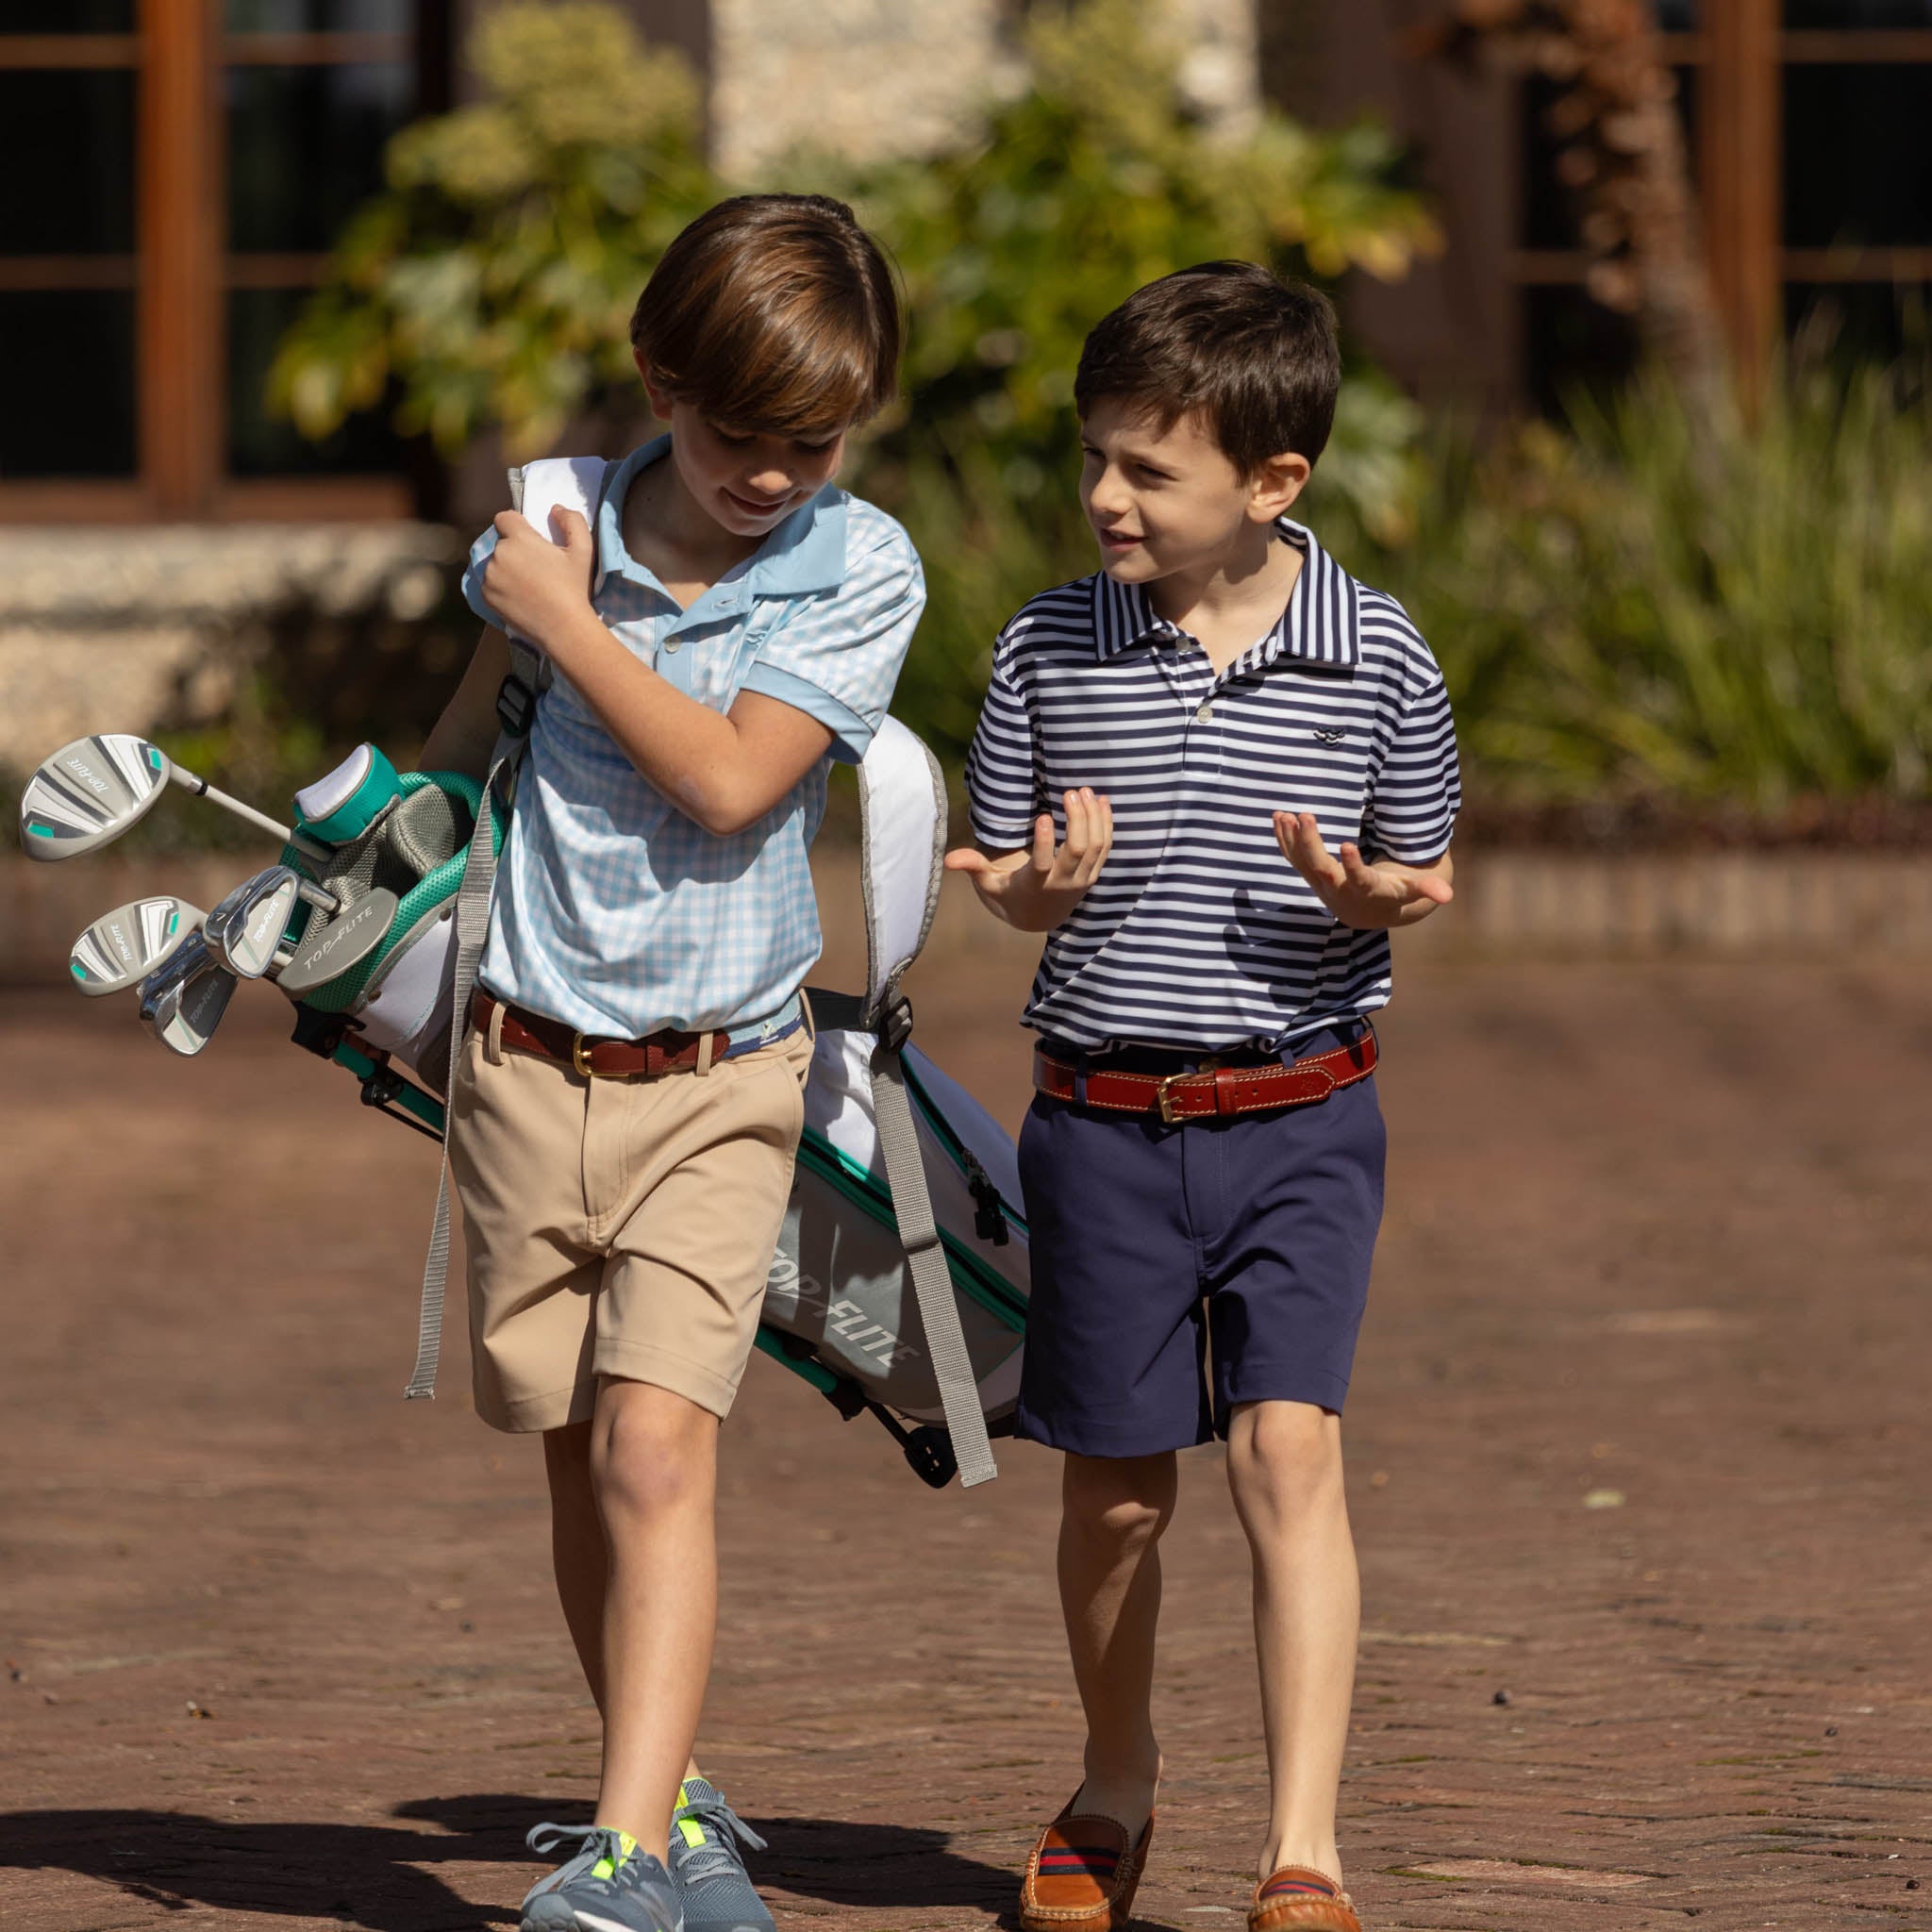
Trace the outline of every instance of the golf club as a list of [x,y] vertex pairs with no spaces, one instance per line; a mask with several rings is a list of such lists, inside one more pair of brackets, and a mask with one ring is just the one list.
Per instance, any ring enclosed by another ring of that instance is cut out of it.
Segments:
[[31,858],[51,862],[94,850],[117,838],[146,815],[169,782],[206,799],[287,843],[297,843],[306,849],[314,841],[298,839],[291,829],[222,791],[173,761],[156,745],[132,734],[100,734],[74,741],[42,762],[27,784],[21,802],[22,844]]
[[193,1056],[203,1049],[223,1018],[238,981],[236,976],[214,959],[201,932],[192,934],[161,966],[141,982],[140,1021],[151,1036],[179,1055]]
[[70,954],[70,971],[80,992],[95,998],[129,987],[161,964],[205,921],[201,910],[174,896],[154,896],[128,903],[98,918],[75,941]]
[[226,895],[208,917],[203,927],[211,957],[241,978],[259,979],[274,967],[298,897],[332,918],[341,908],[342,900],[283,865],[264,869]]

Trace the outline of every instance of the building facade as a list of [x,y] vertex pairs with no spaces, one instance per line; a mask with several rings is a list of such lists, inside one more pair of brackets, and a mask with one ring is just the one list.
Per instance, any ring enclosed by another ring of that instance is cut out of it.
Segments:
[[[323,273],[332,237],[379,177],[383,142],[398,126],[461,95],[460,47],[476,0],[10,0],[0,25],[0,118],[11,162],[0,216],[0,523],[101,523],[400,517],[439,508],[440,476],[373,417],[316,448],[266,416],[260,388],[277,337]],[[1442,211],[1449,249],[1401,285],[1350,290],[1351,319],[1382,358],[1427,395],[1468,395],[1491,409],[1545,404],[1576,375],[1616,369],[1632,355],[1630,329],[1584,292],[1588,259],[1553,172],[1537,83],[1419,57],[1412,38],[1449,0],[1159,0],[1184,22],[1204,108],[1238,120],[1266,92],[1316,121],[1377,110],[1407,135]],[[1825,299],[1857,342],[1883,349],[1896,342],[1902,293],[1932,286],[1932,0],[1658,0],[1666,56],[1676,69],[1715,292],[1733,343],[1753,358]],[[713,152],[726,175],[743,178],[805,135],[861,154],[921,151],[958,137],[989,90],[1010,81],[1013,0],[625,0],[649,38],[684,48],[706,75]]]

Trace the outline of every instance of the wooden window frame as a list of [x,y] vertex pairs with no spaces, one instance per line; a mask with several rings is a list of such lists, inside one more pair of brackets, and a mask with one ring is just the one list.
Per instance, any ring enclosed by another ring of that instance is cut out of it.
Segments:
[[[1697,151],[1707,263],[1725,337],[1747,394],[1760,386],[1783,331],[1783,304],[1787,285],[1932,281],[1932,247],[1788,248],[1783,245],[1782,94],[1784,70],[1790,66],[1932,64],[1932,29],[1783,29],[1779,0],[1703,0],[1700,30],[1658,35],[1665,62],[1696,70],[1699,79]],[[1581,286],[1592,259],[1583,251],[1515,249],[1507,258],[1507,273],[1517,287]]]
[[415,491],[398,475],[236,478],[227,474],[225,297],[230,290],[315,286],[327,256],[226,253],[225,121],[219,110],[221,73],[231,66],[415,63],[420,106],[443,105],[449,77],[433,69],[448,53],[447,0],[422,0],[416,33],[225,33],[218,23],[224,0],[141,0],[134,34],[0,36],[0,69],[128,70],[136,74],[136,246],[132,256],[0,258],[0,291],[130,289],[136,292],[137,469],[128,479],[0,479],[0,523],[392,519],[414,513]]

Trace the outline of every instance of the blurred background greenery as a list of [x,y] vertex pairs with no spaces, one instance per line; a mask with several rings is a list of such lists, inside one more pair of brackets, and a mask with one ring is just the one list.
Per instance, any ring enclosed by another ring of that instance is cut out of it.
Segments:
[[[870,436],[845,480],[907,522],[925,561],[932,600],[893,708],[954,764],[964,754],[998,625],[1033,591],[1094,567],[1075,497],[1072,370],[1086,328],[1139,283],[1191,261],[1237,255],[1331,286],[1348,269],[1393,280],[1443,241],[1391,138],[1373,122],[1320,132],[1272,109],[1235,137],[1201,124],[1176,79],[1182,61],[1139,0],[1094,0],[1036,13],[1024,34],[1025,85],[990,102],[978,133],[938,158],[865,168],[799,153],[753,184],[721,182],[705,162],[698,87],[676,55],[642,46],[627,18],[591,0],[504,6],[486,17],[472,52],[481,96],[391,141],[385,187],[348,225],[325,286],[283,341],[269,382],[272,407],[317,440],[376,405],[448,458],[494,435],[511,458],[544,452],[568,433],[615,451],[641,425],[625,325],[636,294],[667,238],[710,201],[741,186],[810,188],[850,198],[899,262],[910,312],[904,404]],[[1886,836],[1926,800],[1932,710],[1924,613],[1932,608],[1932,407],[1916,374],[1797,350],[1740,408],[1710,369],[1710,345],[1674,311],[1653,336],[1661,357],[1611,393],[1569,395],[1558,420],[1508,426],[1434,421],[1352,350],[1336,435],[1305,501],[1307,517],[1359,575],[1403,597],[1437,651],[1453,690],[1475,819],[1557,838],[1680,824],[1739,837]],[[296,715],[270,688],[234,728],[258,733]],[[391,741],[427,717],[368,721]]]

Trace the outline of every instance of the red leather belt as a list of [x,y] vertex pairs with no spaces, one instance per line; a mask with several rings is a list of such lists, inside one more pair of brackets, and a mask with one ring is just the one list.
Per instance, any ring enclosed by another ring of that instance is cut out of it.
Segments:
[[472,995],[471,1023],[478,1031],[487,1029],[499,1007],[502,1012],[501,1043],[511,1050],[564,1061],[585,1078],[650,1075],[695,1068],[706,1038],[711,1041],[711,1059],[723,1060],[731,1041],[727,1031],[704,1035],[664,1030],[639,1041],[587,1038],[568,1026],[497,1000],[479,989]]
[[1085,1073],[1036,1048],[1033,1082],[1040,1092],[1091,1108],[1143,1113],[1156,1112],[1169,1124],[1211,1118],[1224,1118],[1313,1104],[1373,1074],[1378,1061],[1378,1044],[1372,1028],[1352,1044],[1289,1063],[1224,1066],[1205,1056],[1194,1071],[1162,1075],[1090,1067]]

